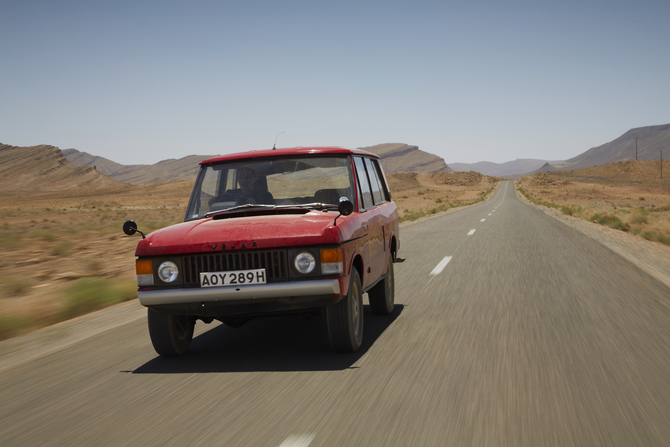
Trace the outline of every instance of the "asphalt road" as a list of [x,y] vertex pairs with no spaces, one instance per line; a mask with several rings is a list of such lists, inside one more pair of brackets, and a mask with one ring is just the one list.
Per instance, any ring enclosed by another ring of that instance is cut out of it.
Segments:
[[50,352],[0,369],[0,446],[187,446],[553,446],[670,446],[670,289],[612,251],[516,198],[512,182],[505,182],[490,201],[402,228],[401,264],[396,264],[396,308],[390,317],[375,317],[366,308],[364,346],[355,354],[336,354],[328,348],[323,321],[290,317],[256,320],[237,330],[220,325],[199,325],[190,353],[180,358],[158,358],[151,346],[144,318],[136,318]]

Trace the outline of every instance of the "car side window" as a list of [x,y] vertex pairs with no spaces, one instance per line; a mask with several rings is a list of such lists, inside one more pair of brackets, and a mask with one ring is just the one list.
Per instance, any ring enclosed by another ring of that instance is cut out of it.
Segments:
[[375,168],[371,159],[367,158],[366,157],[365,162],[369,178],[372,189],[372,193],[374,200],[375,205],[378,205],[384,202],[384,197],[383,197],[381,188],[377,172]]
[[370,209],[373,205],[372,195],[370,186],[363,159],[359,157],[354,157],[354,162],[356,169],[357,178],[359,187],[361,192],[362,200],[361,209]]
[[382,170],[378,160],[372,160],[372,164],[374,165],[376,174],[378,178],[382,196],[384,201],[391,201],[391,196]]

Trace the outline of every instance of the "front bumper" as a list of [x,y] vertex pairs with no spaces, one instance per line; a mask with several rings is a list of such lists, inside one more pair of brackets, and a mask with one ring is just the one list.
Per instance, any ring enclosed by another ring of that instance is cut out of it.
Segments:
[[340,295],[340,288],[338,279],[325,279],[321,280],[301,281],[234,287],[190,288],[161,290],[139,291],[138,295],[140,303],[146,306],[172,304],[200,303],[209,302],[245,302],[252,303],[257,300],[286,297],[302,297],[332,295]]

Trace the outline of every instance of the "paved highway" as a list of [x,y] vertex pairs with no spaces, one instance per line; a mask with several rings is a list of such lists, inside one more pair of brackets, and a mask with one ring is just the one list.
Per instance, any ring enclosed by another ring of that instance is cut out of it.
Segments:
[[253,321],[237,330],[221,325],[197,325],[197,335],[187,356],[169,359],[158,358],[152,349],[144,318],[135,317],[98,334],[0,370],[0,444],[4,446],[136,445],[141,446],[504,446],[670,446],[670,289],[615,253],[515,197],[513,182],[504,182],[490,201],[403,227],[401,254],[407,261],[396,265],[396,307],[391,317],[376,317],[366,310],[364,347],[355,354],[337,354],[328,349],[323,321],[289,317]]

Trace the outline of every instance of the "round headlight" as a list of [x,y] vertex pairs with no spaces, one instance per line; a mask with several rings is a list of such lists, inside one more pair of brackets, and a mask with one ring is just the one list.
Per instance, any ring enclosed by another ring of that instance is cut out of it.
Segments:
[[164,261],[159,265],[158,270],[158,276],[160,280],[166,283],[170,283],[175,281],[178,276],[178,267],[174,262],[170,261]]
[[295,256],[294,263],[295,268],[299,273],[303,274],[307,274],[312,272],[316,266],[316,262],[314,257],[311,253],[307,252],[301,252]]

